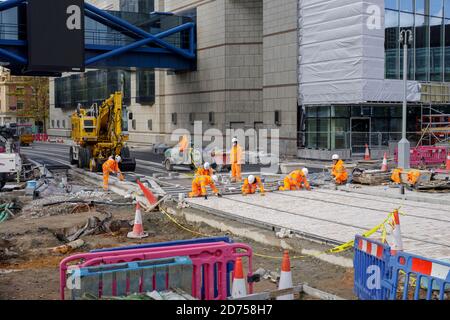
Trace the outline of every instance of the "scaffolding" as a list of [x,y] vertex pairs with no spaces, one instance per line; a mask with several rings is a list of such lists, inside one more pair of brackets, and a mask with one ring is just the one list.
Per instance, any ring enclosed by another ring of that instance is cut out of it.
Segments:
[[435,109],[431,105],[422,105],[421,110],[421,129],[422,135],[419,141],[418,146],[422,146],[426,145],[429,146],[450,145],[450,114],[446,114]]

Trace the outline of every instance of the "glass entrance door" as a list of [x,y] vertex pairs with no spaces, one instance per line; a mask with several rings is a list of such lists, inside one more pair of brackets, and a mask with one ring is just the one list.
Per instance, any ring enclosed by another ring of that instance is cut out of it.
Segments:
[[352,155],[361,155],[365,153],[365,146],[366,144],[370,146],[371,142],[370,140],[371,124],[371,118],[351,118],[351,139]]

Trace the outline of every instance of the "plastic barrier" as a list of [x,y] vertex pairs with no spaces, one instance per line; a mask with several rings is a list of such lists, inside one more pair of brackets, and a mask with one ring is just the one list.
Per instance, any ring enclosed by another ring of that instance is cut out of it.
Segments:
[[[442,147],[420,146],[422,147],[412,148],[411,151],[410,162],[411,166],[416,167],[422,165],[441,165],[446,163],[447,150],[446,147]],[[398,164],[398,149],[396,149],[395,154],[395,160]]]
[[[176,241],[159,243],[153,243],[134,246],[130,246],[114,248],[110,248],[93,250],[90,252],[108,252],[138,249],[166,247],[182,245],[196,244],[209,243],[222,242],[229,243],[233,243],[233,240],[228,237],[213,237],[211,238],[201,238],[197,239]],[[234,266],[232,262],[230,262],[227,267],[227,291],[228,296],[231,296],[231,272],[233,272]],[[218,294],[217,287],[217,269],[214,273],[215,281],[215,296],[219,295]],[[202,294],[204,294],[204,288],[202,288]]]
[[390,256],[390,247],[374,240],[363,238],[360,236],[356,236],[354,248],[354,293],[362,300],[384,300],[387,295],[386,289],[381,286],[381,279],[372,278],[386,273],[386,263]]
[[[82,268],[104,264],[113,264],[136,261],[168,258],[180,256],[187,256],[192,260],[193,266],[193,274],[192,295],[198,299],[211,300],[226,300],[228,296],[228,283],[227,278],[228,272],[228,265],[235,262],[238,257],[248,257],[248,276],[252,277],[252,261],[253,251],[248,245],[242,244],[230,244],[223,242],[219,243],[184,245],[173,247],[169,247],[138,249],[110,252],[103,252],[79,254],[64,259],[60,264],[60,291],[61,299],[65,300],[66,274],[69,267],[69,263],[81,262],[83,263],[77,266]],[[253,293],[253,284],[249,283],[249,291]],[[217,271],[217,277],[213,275]],[[202,288],[204,288],[204,294],[202,294]]]
[[359,299],[364,300],[396,300],[401,299],[406,300],[437,299],[442,300],[446,299],[449,300],[450,290],[450,263],[421,257],[416,255],[400,252],[392,253],[390,247],[373,240],[356,236],[354,250],[354,290]]
[[232,243],[234,242],[228,237],[213,237],[211,238],[203,238],[188,240],[184,240],[168,242],[156,243],[152,243],[140,245],[113,248],[99,249],[90,251],[91,253],[106,252],[110,252],[127,250],[140,249],[152,248],[165,247],[177,246],[182,245],[199,244],[212,243],[218,242]]
[[175,258],[133,262],[84,268],[76,270],[69,270],[68,274],[73,276],[69,278],[74,280],[75,276],[79,276],[78,288],[75,281],[71,283],[74,289],[70,290],[73,300],[82,299],[84,294],[88,294],[96,298],[119,296],[124,296],[155,291],[164,291],[173,288],[180,289],[188,293],[192,291],[192,261],[186,257],[173,257]]
[[389,264],[390,269],[385,280],[383,282],[389,293],[388,300],[438,300],[450,299],[448,295],[450,292],[450,263],[436,260],[428,259],[415,255],[402,252],[398,252],[397,254],[390,257]]

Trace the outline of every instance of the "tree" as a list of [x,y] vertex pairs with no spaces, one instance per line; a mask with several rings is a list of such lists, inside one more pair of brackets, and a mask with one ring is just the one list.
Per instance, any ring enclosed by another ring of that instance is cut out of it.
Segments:
[[[43,132],[46,133],[47,124],[47,120],[49,117],[49,79],[45,77],[16,77],[12,76],[10,84],[15,84],[16,88],[15,92],[9,92],[9,96],[15,96],[23,102],[23,108],[17,110],[17,117],[24,117],[33,118],[36,123],[42,123]],[[19,86],[24,88],[21,90],[17,90]]]

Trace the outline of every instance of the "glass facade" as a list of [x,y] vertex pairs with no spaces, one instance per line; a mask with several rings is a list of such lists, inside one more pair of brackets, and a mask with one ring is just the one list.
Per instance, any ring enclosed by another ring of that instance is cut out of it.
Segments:
[[406,29],[412,31],[414,36],[414,42],[408,51],[408,78],[412,80],[424,81],[443,82],[450,81],[450,0],[385,0],[385,77],[388,79],[403,79],[403,51],[399,42],[399,35],[400,31]]

